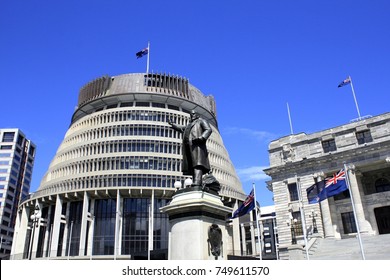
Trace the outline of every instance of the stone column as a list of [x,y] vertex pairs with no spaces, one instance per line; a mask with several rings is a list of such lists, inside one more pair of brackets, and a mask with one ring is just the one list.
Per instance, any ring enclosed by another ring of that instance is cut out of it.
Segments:
[[[39,234],[41,221],[41,217],[39,215],[39,218],[33,219],[32,222],[32,229],[31,227],[33,237],[31,249],[31,253],[30,251],[29,253],[32,259],[36,258],[37,251],[39,238]],[[42,205],[37,202],[39,201],[35,201],[34,204],[39,206],[39,214],[41,214],[42,209]],[[30,221],[31,219],[31,214],[32,216],[35,212],[35,210],[33,208],[31,212],[30,210]]]
[[28,229],[29,216],[29,212],[25,204],[20,212],[18,212],[15,226],[15,230],[13,242],[11,252],[12,259],[23,259],[24,255],[24,251],[26,244],[30,240],[26,240]]
[[44,246],[43,250],[44,254],[42,257],[44,257],[46,251],[46,256],[48,257],[50,253],[49,251],[50,249],[50,240],[52,229],[52,222],[50,218],[53,207],[47,207],[49,208],[48,211],[46,226],[45,236],[43,246]]
[[349,178],[351,196],[353,196],[353,198],[356,214],[357,220],[360,230],[361,234],[368,234],[373,232],[372,228],[370,224],[367,220],[365,216],[363,204],[362,200],[362,196],[364,196],[363,189],[362,189],[360,177],[361,177],[361,173],[352,169],[349,169],[348,172],[348,180]]
[[85,255],[85,247],[87,232],[88,215],[89,203],[89,196],[87,192],[84,192],[83,204],[82,217],[81,222],[80,239],[78,256],[81,256]]
[[122,219],[121,202],[121,198],[119,190],[117,191],[116,204],[116,211],[115,228],[114,239],[115,237],[114,246],[114,259],[116,259],[116,256],[121,254],[121,247],[120,249],[121,244],[120,239],[121,241],[121,229]]
[[90,223],[88,234],[88,240],[87,251],[87,255],[91,257],[92,258],[93,251],[93,247],[94,229],[94,225],[95,221],[94,212],[95,199],[91,199],[90,213],[90,217],[88,220]]
[[67,248],[68,240],[70,240],[71,236],[67,236],[70,235],[70,229],[72,225],[71,224],[69,216],[70,216],[70,202],[67,202],[65,208],[66,206],[65,223],[64,227],[65,225],[63,236],[62,252],[61,252],[60,256],[67,256]]
[[[239,218],[236,218],[232,220],[233,231],[232,236],[233,234],[233,255],[237,255],[235,254],[241,255],[241,251],[240,230]],[[233,212],[234,213],[238,208],[238,203],[237,199],[234,205]]]
[[[333,225],[331,212],[329,204],[329,199],[327,199],[320,202],[319,201],[320,212],[320,216],[322,223],[324,235],[325,238],[328,238],[335,237],[335,234]],[[317,182],[324,180],[324,172],[320,172],[315,174],[314,179]]]
[[246,255],[247,250],[246,245],[246,233],[244,224],[239,225],[241,226],[241,235],[242,239],[241,237],[242,247],[242,253],[240,254],[245,255]]
[[63,201],[59,195],[57,195],[55,207],[55,211],[53,223],[52,236],[51,240],[49,256],[52,257],[56,257],[59,239],[59,237],[61,222],[62,205]]

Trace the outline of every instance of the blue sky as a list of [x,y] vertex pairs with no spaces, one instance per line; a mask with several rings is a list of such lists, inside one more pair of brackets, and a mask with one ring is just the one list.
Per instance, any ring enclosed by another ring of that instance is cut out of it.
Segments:
[[256,183],[257,199],[262,206],[272,205],[272,193],[266,189],[266,177],[261,170],[269,165],[267,148],[271,140],[290,134],[290,129],[286,104],[289,103],[294,133],[309,133],[344,124],[358,116],[350,87],[336,88],[342,80],[351,74],[361,115],[378,115],[389,111],[390,43],[390,1],[306,0],[234,0],[217,1],[197,0],[133,1],[125,0],[97,1],[38,1],[3,1],[0,5],[0,72],[1,94],[0,128],[18,127],[38,146],[31,191],[36,190],[68,128],[77,100],[79,89],[88,82],[103,75],[145,72],[147,59],[135,59],[135,53],[151,43],[150,70],[154,72],[164,72],[186,77],[206,95],[211,94],[216,97],[219,128],[225,144],[242,182],[245,192],[249,193],[252,183]]

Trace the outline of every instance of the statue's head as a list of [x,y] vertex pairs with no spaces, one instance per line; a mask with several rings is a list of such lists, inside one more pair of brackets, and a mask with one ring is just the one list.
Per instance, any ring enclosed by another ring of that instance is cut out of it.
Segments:
[[192,110],[190,114],[191,118],[191,120],[193,120],[199,118],[199,116],[196,112],[195,110]]

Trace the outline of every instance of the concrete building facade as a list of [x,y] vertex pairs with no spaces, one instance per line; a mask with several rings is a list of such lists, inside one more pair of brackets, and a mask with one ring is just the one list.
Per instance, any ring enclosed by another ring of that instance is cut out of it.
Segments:
[[[376,235],[390,233],[390,113],[379,115],[310,134],[303,133],[286,136],[271,142],[269,146],[269,153],[270,167],[263,171],[272,178],[268,183],[268,188],[273,192],[278,229],[280,259],[289,259],[300,258],[304,255],[305,245],[310,246],[312,237],[342,239],[356,236],[358,227],[362,235]],[[351,189],[315,204],[308,204],[306,189],[339,171],[346,167]],[[355,211],[352,206],[351,194],[353,199]]]
[[12,241],[15,236],[14,228],[16,220],[19,203],[29,195],[35,156],[36,148],[35,144],[28,139],[21,130],[14,128],[10,129],[2,128],[0,130],[0,222],[0,232],[1,236],[0,243],[0,259],[8,258],[11,252]]
[[[168,119],[183,126],[189,121],[189,111],[194,110],[211,124],[213,132],[207,143],[212,172],[221,184],[220,194],[225,205],[235,208],[246,197],[218,130],[215,99],[211,96],[206,96],[184,78],[165,74],[126,74],[113,77],[106,76],[90,82],[80,90],[77,108],[72,116],[70,126],[37,191],[20,204],[16,225],[18,236],[12,249],[12,255],[14,259],[56,258],[84,258],[167,259],[168,223],[167,216],[158,210],[169,202],[176,189],[184,185],[186,180],[181,171],[181,135],[170,127]],[[230,248],[240,247],[240,240],[232,237]],[[238,220],[233,225],[238,233]]]

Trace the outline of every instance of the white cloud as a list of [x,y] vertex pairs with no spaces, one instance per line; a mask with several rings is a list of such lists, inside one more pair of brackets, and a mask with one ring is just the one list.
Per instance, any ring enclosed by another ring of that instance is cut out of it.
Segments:
[[279,137],[276,134],[265,131],[255,130],[246,128],[234,127],[228,127],[224,129],[224,133],[227,134],[239,134],[254,138],[255,139],[259,141],[263,141],[268,142],[277,138]]
[[236,170],[237,174],[240,178],[242,182],[255,181],[263,180],[267,180],[272,179],[262,171],[264,170],[262,169],[268,168],[265,166],[251,166],[253,167],[241,168],[237,168]]

